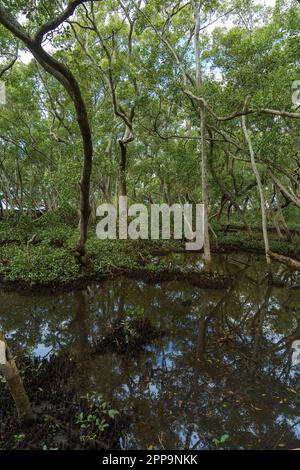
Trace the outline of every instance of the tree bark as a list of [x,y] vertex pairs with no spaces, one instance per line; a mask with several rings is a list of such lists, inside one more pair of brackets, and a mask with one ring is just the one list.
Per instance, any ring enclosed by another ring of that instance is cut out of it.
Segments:
[[27,425],[33,423],[35,419],[30,403],[29,399],[24,387],[20,374],[3,335],[0,332],[0,372],[4,377],[6,381],[11,394],[16,406],[19,420],[23,423]]
[[201,144],[202,180],[202,201],[204,205],[204,260],[208,266],[211,262],[211,254],[210,243],[209,230],[208,217],[209,205],[208,182],[208,162],[206,148],[206,142],[205,138],[206,128],[206,113],[205,108],[201,105]]
[[[252,167],[257,183],[260,199],[261,210],[262,218],[262,222],[263,234],[267,264],[269,268],[269,272],[271,273],[271,258],[269,253],[270,249],[268,236],[267,223],[266,211],[265,200],[264,192],[261,178],[256,164],[254,152],[250,136],[248,132],[246,120],[246,116],[245,113],[242,117],[242,124],[243,130],[249,149],[251,160]],[[245,110],[247,105],[248,98],[245,103]]]
[[[204,103],[201,102],[199,106],[200,110],[201,130],[201,160],[202,182],[202,200],[204,207],[204,260],[207,268],[210,266],[211,260],[211,254],[209,232],[208,216],[209,206],[208,183],[208,161],[206,147],[206,111]],[[195,85],[198,94],[201,94],[202,90],[202,78],[201,63],[199,39],[200,39],[201,18],[200,18],[202,6],[202,1],[198,6],[198,2],[192,1],[194,12],[195,23],[194,46],[196,69]]]
[[126,179],[127,159],[127,145],[122,142],[124,141],[120,140],[119,143],[120,149],[120,153],[119,174],[119,196],[127,196],[127,183]]

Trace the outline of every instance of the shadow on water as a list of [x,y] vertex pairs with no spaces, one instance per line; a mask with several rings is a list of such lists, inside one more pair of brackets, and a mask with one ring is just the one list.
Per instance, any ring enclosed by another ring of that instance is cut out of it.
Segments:
[[[222,274],[234,276],[233,286],[225,290],[202,290],[186,283],[168,282],[149,284],[142,281],[119,278],[91,286],[85,291],[47,296],[27,297],[12,293],[0,293],[0,322],[16,351],[26,351],[42,357],[66,350],[80,365],[76,386],[83,393],[95,391],[104,395],[123,415],[128,416],[129,430],[119,438],[122,448],[187,449],[207,449],[219,447],[252,449],[269,448],[300,448],[300,419],[299,378],[300,366],[292,364],[292,343],[300,338],[300,290],[272,288],[267,283],[263,258],[236,254],[217,257],[215,268]],[[91,346],[107,333],[115,320],[123,318],[126,310],[137,307],[144,309],[145,314],[164,335],[146,347],[140,354],[128,355],[111,353],[90,356]],[[198,255],[175,255],[165,258],[166,263],[202,267]],[[292,284],[298,280],[278,265],[277,276]]]

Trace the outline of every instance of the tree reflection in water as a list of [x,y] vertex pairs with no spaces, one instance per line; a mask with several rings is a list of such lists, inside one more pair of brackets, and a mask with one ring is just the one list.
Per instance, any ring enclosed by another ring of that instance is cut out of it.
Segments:
[[[300,337],[300,290],[270,287],[265,280],[265,266],[262,258],[238,254],[218,257],[216,266],[220,272],[234,276],[233,286],[226,291],[202,290],[183,283],[171,282],[152,285],[139,281],[120,278],[92,286],[88,290],[74,293],[27,297],[16,294],[0,294],[0,320],[4,331],[20,352],[28,351],[41,356],[66,349],[81,364],[77,387],[83,391],[98,391],[128,418],[130,431],[121,437],[122,446],[128,448],[162,448],[169,449],[184,448],[205,449],[214,448],[214,440],[225,434],[229,436],[225,446],[229,448],[286,448],[299,447],[300,433],[299,367],[292,364],[292,343]],[[141,306],[159,329],[167,332],[163,338],[147,347],[144,352],[133,357],[113,354],[89,356],[89,347],[106,332],[114,319],[122,318],[126,309],[133,306]],[[292,284],[295,280],[291,273],[278,267],[277,276]],[[185,257],[179,257],[173,257],[169,262],[195,264],[198,257]]]

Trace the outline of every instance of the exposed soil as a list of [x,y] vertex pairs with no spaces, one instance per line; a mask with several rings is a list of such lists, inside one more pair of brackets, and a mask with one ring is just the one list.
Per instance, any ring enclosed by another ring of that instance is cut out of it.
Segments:
[[[57,357],[53,356],[48,360],[43,360],[26,358],[20,361],[19,366],[23,374],[23,381],[36,417],[36,422],[25,428],[18,420],[14,404],[5,384],[0,382],[0,449],[20,450],[25,449],[61,449],[65,450],[88,449],[119,449],[119,437],[126,425],[118,413],[113,419],[108,413],[109,407],[103,410],[87,397],[79,397],[78,392],[74,387],[77,377],[80,373],[78,364],[66,354]],[[122,321],[118,320],[111,325],[110,331],[93,346],[91,351],[91,355],[110,353],[137,355],[144,347],[165,334],[156,328],[148,318],[141,317]],[[105,429],[100,431],[95,423],[96,419],[105,422]],[[83,422],[78,422],[79,416],[83,416]],[[88,416],[93,416],[93,420],[88,422]]]
[[[28,359],[22,360],[19,366],[23,372],[24,384],[36,415],[36,422],[29,427],[24,428],[18,421],[14,404],[5,384],[0,383],[0,449],[16,450],[20,449],[62,449],[66,450],[81,449],[119,449],[119,438],[123,425],[122,420],[118,417],[112,419],[105,411],[101,411],[93,401],[87,398],[79,397],[77,392],[72,385],[72,380],[78,372],[76,364],[66,355],[57,357],[53,356],[50,360]],[[85,417],[92,416],[104,422],[108,425],[102,432],[92,420],[87,427],[82,427],[78,419],[81,413]]]
[[116,278],[120,276],[124,276],[135,279],[139,279],[148,282],[178,281],[187,282],[197,287],[209,289],[223,289],[228,287],[232,280],[216,273],[209,274],[197,272],[186,272],[178,270],[169,270],[167,269],[154,271],[145,268],[139,269],[116,269],[113,273],[93,274],[87,273],[72,282],[66,284],[60,283],[61,284],[42,285],[38,284],[29,286],[27,283],[5,282],[0,280],[0,288],[13,292],[21,292],[22,294],[29,295],[36,292],[40,295],[47,295],[52,293],[67,292],[74,290],[79,290],[85,288],[91,283],[108,279]]

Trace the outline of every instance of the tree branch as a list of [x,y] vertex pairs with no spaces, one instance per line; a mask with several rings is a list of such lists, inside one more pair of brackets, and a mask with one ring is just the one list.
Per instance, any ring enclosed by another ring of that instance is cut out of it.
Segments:
[[0,72],[0,79],[2,78],[5,73],[13,67],[16,62],[18,58],[18,51],[19,47],[17,46],[16,52],[14,57],[10,63],[5,66],[4,67]]
[[54,30],[58,27],[65,21],[73,15],[77,7],[86,2],[90,1],[92,0],[71,0],[64,11],[57,17],[53,20],[46,23],[39,29],[34,38],[34,39],[37,43],[41,44],[45,35]]
[[204,98],[197,96],[185,88],[184,93],[189,97],[205,106],[207,110],[217,121],[224,122],[232,120],[236,118],[252,114],[267,114],[275,116],[287,117],[289,118],[300,119],[300,113],[289,112],[284,110],[283,111],[265,108],[253,109],[244,109],[241,111],[237,111],[227,116],[218,116],[212,109],[208,104]]

